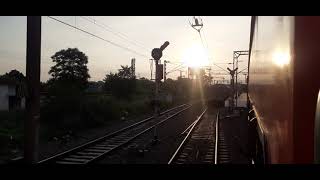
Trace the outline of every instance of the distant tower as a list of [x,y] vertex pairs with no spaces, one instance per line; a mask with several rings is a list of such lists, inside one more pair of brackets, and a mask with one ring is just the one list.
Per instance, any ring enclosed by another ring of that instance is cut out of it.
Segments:
[[132,58],[131,61],[131,68],[132,76],[135,76],[135,58]]

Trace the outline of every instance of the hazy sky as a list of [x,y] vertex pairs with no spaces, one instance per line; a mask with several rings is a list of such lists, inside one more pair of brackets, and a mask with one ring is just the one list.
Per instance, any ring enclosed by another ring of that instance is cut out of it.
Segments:
[[[87,55],[89,59],[88,67],[91,80],[102,80],[107,73],[117,71],[121,65],[130,65],[131,58],[136,58],[136,74],[140,77],[145,77],[150,78],[150,66],[151,50],[162,45],[165,41],[169,41],[170,45],[165,49],[163,59],[175,62],[180,62],[186,51],[190,47],[194,44],[201,43],[199,35],[195,30],[191,28],[188,21],[192,17],[184,16],[107,16],[89,17],[96,20],[98,24],[102,23],[108,26],[114,32],[124,34],[131,43],[96,25],[80,17],[71,16],[63,17],[54,17],[75,26],[95,34],[103,38],[128,48],[145,55],[146,57],[138,55],[115,46],[58,22],[43,16],[42,19],[42,53],[41,80],[45,81],[50,77],[48,71],[53,64],[50,58],[54,53],[62,49],[76,47]],[[215,16],[202,16],[204,25],[202,30],[204,38],[207,42],[211,66],[212,62],[217,63],[232,62],[233,50],[248,50],[250,23],[250,17],[241,17],[231,16],[227,17]],[[0,75],[13,69],[17,69],[25,74],[26,24],[26,17],[2,16],[0,19]],[[239,63],[240,69],[246,68],[246,62]],[[179,72],[168,75],[169,78],[176,78]],[[177,65],[168,64],[168,72]],[[217,64],[224,68],[232,66],[225,64]],[[221,72],[218,67],[212,69]]]

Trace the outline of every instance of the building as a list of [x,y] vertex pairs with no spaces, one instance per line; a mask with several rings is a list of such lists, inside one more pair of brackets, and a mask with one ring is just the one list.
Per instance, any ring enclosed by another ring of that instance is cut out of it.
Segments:
[[8,111],[20,109],[24,109],[25,107],[25,90],[24,86],[20,83],[14,82],[16,81],[6,80],[0,80],[0,111]]

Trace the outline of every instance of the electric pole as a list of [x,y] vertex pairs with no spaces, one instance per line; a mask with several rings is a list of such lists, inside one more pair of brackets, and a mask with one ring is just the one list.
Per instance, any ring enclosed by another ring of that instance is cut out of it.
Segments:
[[231,77],[231,83],[230,83],[232,88],[232,92],[231,105],[231,110],[233,110],[234,106],[235,89],[234,80],[234,76],[236,71],[237,73],[238,68],[232,70],[228,68],[227,68],[230,73]]
[[[235,62],[236,64],[236,68],[238,68],[238,58],[243,55],[249,55],[249,51],[234,51],[233,54],[233,70],[235,67]],[[236,71],[235,77],[236,75],[235,82],[236,80],[235,95],[236,105],[237,107],[238,91],[238,80],[237,82],[238,78],[238,72]]]
[[38,160],[38,136],[39,130],[40,108],[40,72],[41,50],[41,16],[27,16],[27,32],[26,67],[27,90],[28,89],[26,100],[26,119],[24,125],[24,161],[27,163],[36,163]]
[[[160,102],[159,97],[159,88],[160,82],[163,77],[163,66],[161,65],[160,67],[159,62],[159,61],[162,56],[162,52],[169,44],[169,42],[167,41],[159,48],[155,48],[153,49],[151,54],[154,59],[155,63],[156,70],[155,87],[155,114],[154,116],[156,121],[158,120],[159,112],[160,112],[159,105]],[[157,142],[158,140],[157,130],[157,126],[155,126],[154,131],[154,141]]]
[[132,58],[131,61],[131,71],[133,78],[135,75],[135,58]]

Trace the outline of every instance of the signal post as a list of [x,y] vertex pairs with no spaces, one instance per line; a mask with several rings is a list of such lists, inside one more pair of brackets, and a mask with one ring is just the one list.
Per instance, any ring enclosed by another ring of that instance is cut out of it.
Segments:
[[[167,41],[159,48],[155,48],[153,49],[151,54],[154,59],[155,63],[156,74],[155,83],[155,105],[154,103],[155,111],[154,118],[157,120],[159,116],[160,112],[160,108],[159,106],[160,102],[159,97],[159,88],[160,82],[163,78],[163,65],[161,64],[159,64],[160,59],[162,56],[162,52],[169,44],[169,42]],[[154,131],[154,142],[157,142],[158,140],[157,130],[157,126],[155,126]]]

